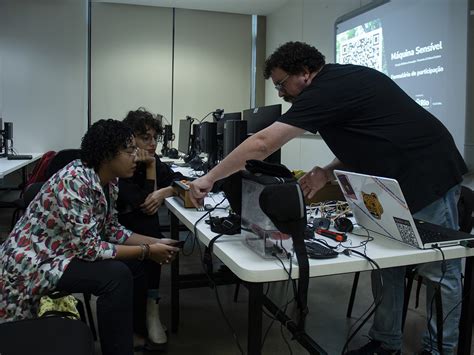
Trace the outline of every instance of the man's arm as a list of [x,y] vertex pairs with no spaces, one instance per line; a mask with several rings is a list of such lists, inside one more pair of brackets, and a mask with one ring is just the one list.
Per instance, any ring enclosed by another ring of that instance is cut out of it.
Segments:
[[190,183],[191,191],[191,199],[196,207],[201,205],[203,199],[212,188],[213,184],[218,180],[222,179],[240,170],[244,169],[246,161],[252,159],[263,160],[281,147],[290,140],[304,133],[304,130],[281,122],[276,122],[263,130],[258,132],[246,140],[235,149],[220,163],[215,167],[206,175]]

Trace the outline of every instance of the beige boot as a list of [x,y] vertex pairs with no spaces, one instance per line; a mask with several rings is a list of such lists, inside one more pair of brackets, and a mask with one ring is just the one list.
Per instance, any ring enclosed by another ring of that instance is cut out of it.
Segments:
[[146,321],[148,333],[148,340],[156,344],[163,344],[167,343],[167,336],[165,332],[165,329],[161,322],[159,314],[159,304],[153,299],[147,298],[147,308]]

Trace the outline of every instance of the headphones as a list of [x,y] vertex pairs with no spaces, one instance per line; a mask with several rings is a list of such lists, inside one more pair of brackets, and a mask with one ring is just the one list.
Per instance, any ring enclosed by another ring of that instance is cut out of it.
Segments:
[[353,229],[353,224],[350,219],[349,219],[345,217],[338,217],[334,222],[334,226],[336,230],[346,233],[347,232],[351,232]]

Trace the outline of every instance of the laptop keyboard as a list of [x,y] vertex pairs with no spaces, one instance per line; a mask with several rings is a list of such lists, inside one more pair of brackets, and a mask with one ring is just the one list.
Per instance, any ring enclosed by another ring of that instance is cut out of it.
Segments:
[[445,240],[439,232],[434,231],[422,228],[418,225],[417,227],[420,237],[425,244],[431,243],[435,243],[440,242]]

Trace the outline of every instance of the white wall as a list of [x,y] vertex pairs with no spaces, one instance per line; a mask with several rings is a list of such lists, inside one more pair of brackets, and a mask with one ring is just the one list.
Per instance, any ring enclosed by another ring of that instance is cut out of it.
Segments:
[[14,125],[14,147],[19,153],[53,150],[79,146],[81,138],[86,129],[87,123],[85,110],[86,86],[86,0],[1,0],[0,6],[0,115],[4,121],[11,121]]
[[134,110],[142,106],[154,113],[160,113],[170,120],[171,110],[172,24],[172,9],[155,7],[92,3],[91,15],[92,21],[91,59],[92,77],[92,122],[106,118],[123,119],[129,110]]
[[[173,132],[179,137],[179,120],[189,116],[199,119],[211,111],[221,107],[227,112],[242,111],[250,106],[251,25],[251,16],[203,11],[175,9],[174,69],[173,65],[173,13],[172,9],[149,6],[123,5],[103,3],[92,3],[92,120],[110,117],[120,119],[124,117],[127,111],[143,106],[153,113],[162,113],[170,122],[173,115]],[[177,147],[178,137],[171,145]],[[174,83],[172,77],[174,71]]]
[[221,107],[227,112],[237,112],[250,107],[251,29],[251,16],[234,14],[177,9],[176,14],[175,76],[174,101],[174,111],[175,120],[184,119],[188,115],[200,119],[209,112]]

